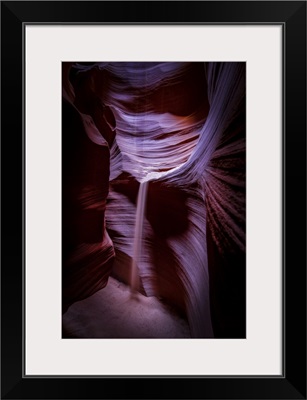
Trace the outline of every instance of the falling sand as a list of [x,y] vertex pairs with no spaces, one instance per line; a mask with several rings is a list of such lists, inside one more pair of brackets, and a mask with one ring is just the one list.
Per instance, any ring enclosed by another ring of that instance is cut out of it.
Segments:
[[145,210],[147,193],[148,181],[145,181],[140,183],[137,202],[136,218],[135,229],[134,241],[133,246],[133,257],[132,262],[130,283],[132,292],[136,292],[139,288],[138,287],[139,276],[138,271],[138,265],[141,261],[142,254],[143,240],[143,229],[145,214]]

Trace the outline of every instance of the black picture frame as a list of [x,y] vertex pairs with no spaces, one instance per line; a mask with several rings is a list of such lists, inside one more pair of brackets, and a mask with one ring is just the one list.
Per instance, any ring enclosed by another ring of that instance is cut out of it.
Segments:
[[[164,398],[193,399],[306,399],[306,1],[234,1],[158,2],[52,1],[48,2],[36,1],[1,1],[1,145],[1,214],[2,218],[1,259],[1,399],[95,399],[99,398],[122,399],[160,399]],[[279,24],[283,26],[284,39],[283,92],[284,113],[283,168],[283,240],[284,252],[283,267],[284,289],[283,372],[283,376],[191,377],[123,377],[115,378],[93,377],[23,377],[24,353],[24,312],[24,205],[24,137],[23,133],[24,115],[24,93],[23,70],[24,54],[23,31],[26,23],[47,24],[53,23],[102,24],[230,24]]]

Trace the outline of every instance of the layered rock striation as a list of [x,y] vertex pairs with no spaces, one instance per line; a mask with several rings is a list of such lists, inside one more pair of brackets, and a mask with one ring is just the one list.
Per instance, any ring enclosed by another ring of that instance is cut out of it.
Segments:
[[111,63],[73,64],[63,63],[63,207],[63,289],[64,309],[77,300],[87,297],[104,286],[111,275],[124,282],[131,284],[131,268],[134,251],[137,204],[140,182],[147,181],[140,256],[137,261],[138,290],[145,296],[154,296],[173,307],[188,320],[192,337],[245,337],[245,90],[245,63]]

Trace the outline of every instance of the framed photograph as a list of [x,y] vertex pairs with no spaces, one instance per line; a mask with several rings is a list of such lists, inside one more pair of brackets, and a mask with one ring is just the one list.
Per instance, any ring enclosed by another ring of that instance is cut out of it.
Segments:
[[6,399],[154,399],[171,398],[184,399],[306,399],[306,1],[237,1],[157,2],[104,1],[28,2],[2,1],[1,6],[1,119],[2,161],[1,398]]

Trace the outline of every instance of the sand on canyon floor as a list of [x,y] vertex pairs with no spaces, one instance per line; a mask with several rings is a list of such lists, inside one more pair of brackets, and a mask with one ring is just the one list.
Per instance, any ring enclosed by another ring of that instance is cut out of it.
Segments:
[[191,338],[188,324],[186,320],[179,316],[170,308],[164,304],[155,297],[147,297],[137,293],[132,297],[130,287],[110,277],[107,286],[85,300],[79,301],[73,304],[63,316],[63,338]]

